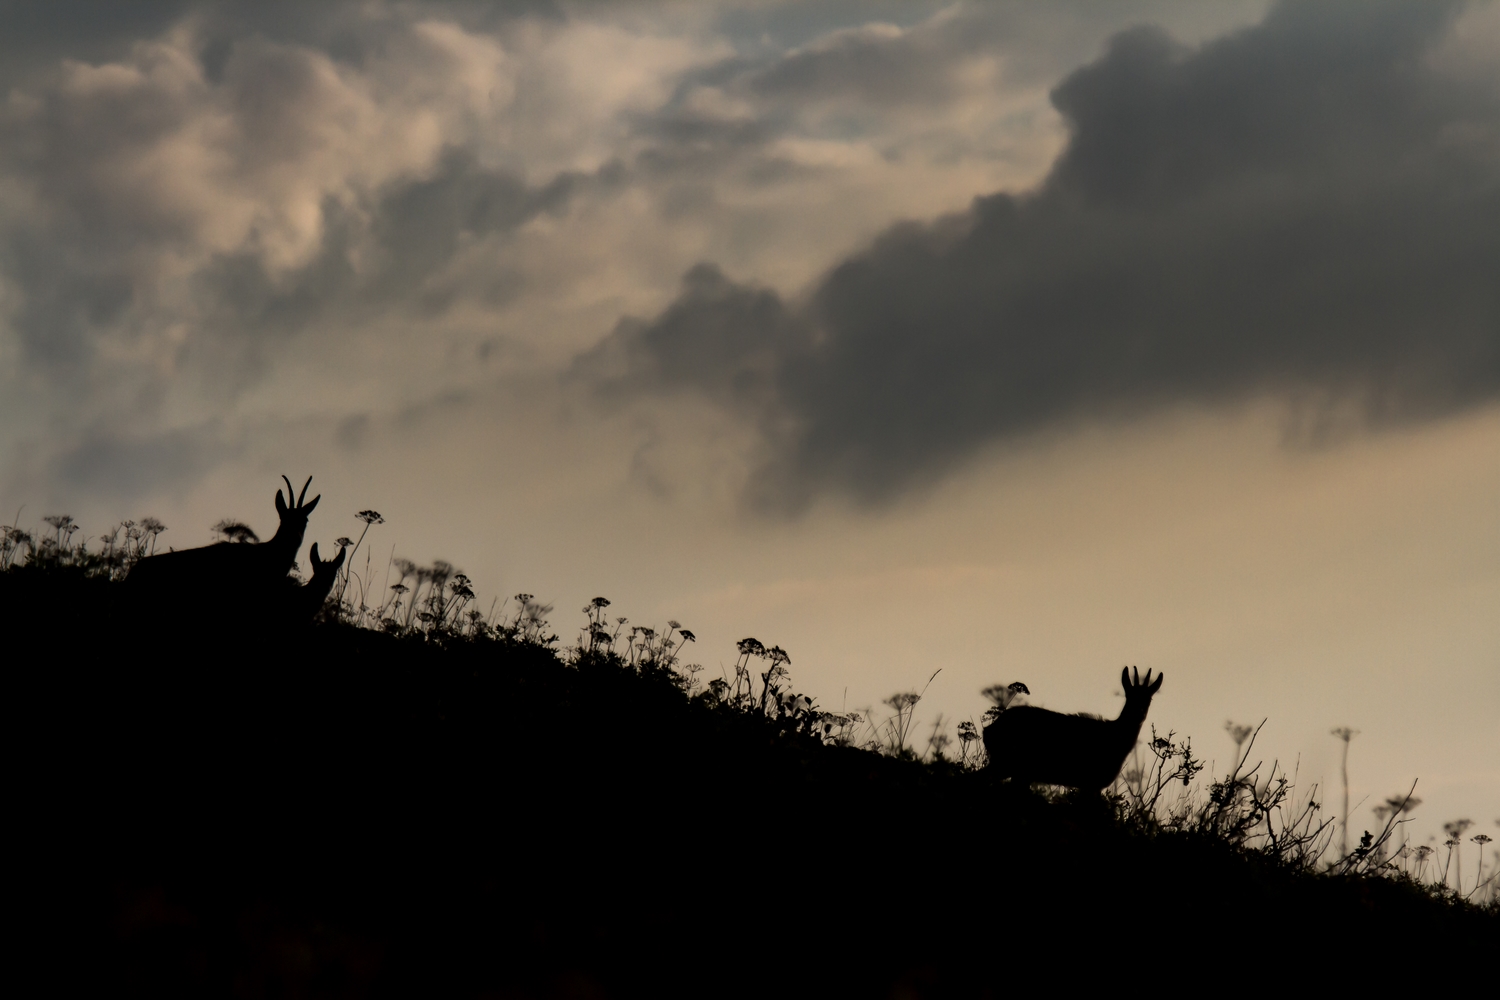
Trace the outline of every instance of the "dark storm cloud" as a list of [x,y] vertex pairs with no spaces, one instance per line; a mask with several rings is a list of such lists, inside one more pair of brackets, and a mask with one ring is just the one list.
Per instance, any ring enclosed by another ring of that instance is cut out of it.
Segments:
[[719,399],[757,410],[772,401],[765,395],[783,358],[806,351],[807,329],[773,291],[742,286],[728,280],[713,265],[700,265],[687,273],[679,299],[652,323],[624,318],[606,341],[578,360],[577,369],[592,376],[606,394],[625,395],[639,391],[663,391],[685,383],[700,387]]
[[576,369],[614,392],[633,386],[700,389],[717,398],[757,399],[773,457],[758,480],[762,503],[794,507],[827,488],[879,501],[951,469],[989,442],[1078,419],[1119,419],[1176,403],[1213,404],[1263,394],[1308,394],[1350,405],[1372,424],[1442,416],[1500,396],[1500,111],[1493,82],[1467,84],[1432,65],[1430,49],[1452,23],[1455,4],[1281,4],[1261,24],[1191,51],[1149,27],[1118,34],[1100,59],[1068,77],[1052,94],[1072,137],[1042,187],[1027,195],[982,197],[965,213],[924,225],[901,224],[831,270],[798,307],[696,269],[678,301],[654,322],[625,322]]

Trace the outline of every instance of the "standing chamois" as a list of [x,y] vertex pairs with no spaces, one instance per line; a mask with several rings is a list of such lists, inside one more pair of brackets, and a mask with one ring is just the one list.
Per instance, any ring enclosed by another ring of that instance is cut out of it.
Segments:
[[306,531],[308,518],[320,499],[320,495],[303,504],[311,476],[293,504],[293,488],[289,478],[282,476],[288,487],[285,501],[279,489],[274,501],[280,521],[276,534],[266,542],[255,544],[222,542],[208,546],[157,554],[143,559],[132,568],[126,580],[126,589],[139,610],[177,615],[228,609],[237,614],[263,612],[284,594],[284,581],[292,568]]
[[1116,779],[1127,756],[1134,748],[1154,694],[1160,689],[1164,675],[1158,675],[1153,684],[1150,669],[1143,680],[1129,669],[1122,669],[1121,680],[1125,693],[1125,704],[1118,718],[1110,721],[1087,715],[1068,715],[1026,705],[1005,710],[984,730],[983,737],[991,772],[998,778],[1012,778],[1015,784],[1045,783],[1099,792]]

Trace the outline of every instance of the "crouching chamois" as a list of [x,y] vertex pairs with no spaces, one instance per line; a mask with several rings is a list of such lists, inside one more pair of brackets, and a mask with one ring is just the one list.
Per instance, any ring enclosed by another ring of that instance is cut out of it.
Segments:
[[165,612],[179,619],[204,612],[228,610],[239,615],[264,613],[278,601],[306,532],[308,519],[321,497],[303,503],[311,476],[293,502],[293,486],[284,475],[288,493],[284,501],[279,489],[274,500],[280,523],[274,536],[262,544],[223,542],[203,547],[161,553],[143,559],[132,568],[126,580],[126,589],[137,612],[157,614]]
[[1154,694],[1162,687],[1163,674],[1152,682],[1150,669],[1143,681],[1138,673],[1125,668],[1121,676],[1126,702],[1118,718],[1111,721],[1085,715],[1066,715],[1031,706],[1020,706],[1003,711],[984,731],[983,737],[991,771],[999,778],[1011,777],[1016,784],[1046,783],[1099,792],[1116,779],[1127,756],[1135,746]]
[[281,609],[282,624],[289,626],[304,625],[313,620],[324,605],[338,577],[338,572],[345,560],[345,548],[341,545],[335,557],[327,561],[320,560],[318,545],[315,541],[310,548],[309,557],[313,572],[309,582],[299,587],[288,586]]

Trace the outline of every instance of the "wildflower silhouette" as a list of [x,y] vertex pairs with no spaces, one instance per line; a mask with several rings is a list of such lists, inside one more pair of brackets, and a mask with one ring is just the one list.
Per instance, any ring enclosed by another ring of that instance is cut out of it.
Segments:
[[1349,745],[1352,739],[1360,731],[1345,726],[1332,729],[1330,733],[1343,743],[1341,755],[1341,776],[1343,791],[1343,807],[1340,819],[1341,841],[1340,852],[1344,855],[1349,855],[1348,840],[1349,794],[1348,763]]

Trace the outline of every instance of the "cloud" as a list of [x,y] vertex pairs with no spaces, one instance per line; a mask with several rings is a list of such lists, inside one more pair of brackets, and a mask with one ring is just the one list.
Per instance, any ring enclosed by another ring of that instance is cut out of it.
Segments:
[[753,398],[770,457],[756,479],[756,503],[792,510],[828,490],[878,503],[940,477],[995,441],[1081,420],[1123,420],[1167,405],[1219,405],[1268,394],[1354,410],[1366,427],[1440,417],[1500,396],[1500,132],[1500,91],[1493,76],[1450,74],[1432,53],[1450,38],[1459,5],[1330,2],[1279,4],[1256,26],[1192,48],[1151,27],[1116,34],[1101,57],[1070,75],[1051,93],[1070,138],[1043,183],[1030,193],[982,196],[966,211],[925,223],[899,224],[833,267],[795,302],[696,267],[675,302],[652,321],[625,321],[574,369],[608,393],[692,390],[743,408]]
[[623,319],[609,338],[577,360],[573,370],[611,396],[627,396],[637,391],[663,391],[689,383],[722,400],[753,408],[764,406],[781,358],[807,350],[807,329],[772,290],[747,287],[730,281],[713,265],[699,265],[685,274],[681,296],[652,323]]
[[[134,422],[142,433],[230,412],[304,342],[358,347],[369,357],[389,357],[393,340],[430,342],[429,358],[472,353],[475,341],[522,344],[507,360],[548,351],[542,340],[588,328],[626,303],[658,307],[695,253],[742,247],[732,265],[774,260],[773,282],[804,281],[813,269],[903,212],[953,206],[984,185],[936,183],[954,157],[986,161],[972,106],[993,96],[993,81],[971,67],[995,61],[983,48],[1032,22],[978,8],[900,28],[879,25],[812,33],[799,49],[728,58],[735,48],[679,11],[620,13],[464,3],[280,5],[156,2],[128,6],[72,0],[18,14],[0,46],[7,97],[0,104],[0,352],[12,366],[11,405],[27,383],[30,409],[77,430],[100,420]],[[909,126],[889,127],[904,107],[936,153],[914,156]],[[933,87],[871,90],[872,81],[892,73]],[[813,14],[839,23],[850,14],[833,8]]]
[[26,26],[50,60],[15,76],[0,109],[0,354],[8,360],[12,407],[24,391],[38,422],[78,431],[103,421],[147,434],[228,413],[242,393],[265,379],[291,340],[307,334],[332,343],[380,321],[437,321],[465,300],[492,308],[518,295],[526,281],[516,268],[496,263],[496,248],[537,216],[562,214],[582,192],[611,190],[620,166],[552,143],[549,163],[510,163],[493,138],[508,129],[524,135],[555,114],[544,94],[518,108],[515,80],[528,73],[543,92],[550,68],[506,32],[539,32],[545,43],[566,28],[543,18],[512,22],[470,4],[376,11],[352,4],[305,15],[225,6],[168,4],[89,24],[98,30],[76,34],[43,17]]

